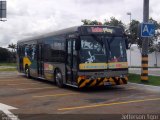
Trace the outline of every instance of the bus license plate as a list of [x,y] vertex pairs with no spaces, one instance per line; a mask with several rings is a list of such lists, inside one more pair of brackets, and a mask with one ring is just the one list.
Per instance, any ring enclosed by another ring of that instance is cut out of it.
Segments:
[[108,86],[112,85],[111,82],[104,82],[104,86]]

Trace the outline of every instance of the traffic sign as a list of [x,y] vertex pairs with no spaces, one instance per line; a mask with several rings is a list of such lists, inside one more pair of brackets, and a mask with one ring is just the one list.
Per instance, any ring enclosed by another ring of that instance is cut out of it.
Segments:
[[153,37],[155,33],[155,25],[152,23],[142,23],[141,26],[141,37]]

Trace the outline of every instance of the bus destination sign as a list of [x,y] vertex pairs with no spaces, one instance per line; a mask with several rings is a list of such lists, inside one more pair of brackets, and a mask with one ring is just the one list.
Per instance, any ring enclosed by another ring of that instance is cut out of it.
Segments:
[[88,32],[95,33],[111,33],[112,34],[113,33],[113,29],[106,27],[90,27],[89,29],[88,27]]

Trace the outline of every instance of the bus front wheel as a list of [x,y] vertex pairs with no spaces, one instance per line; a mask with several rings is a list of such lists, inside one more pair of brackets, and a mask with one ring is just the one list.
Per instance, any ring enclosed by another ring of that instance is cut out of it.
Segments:
[[61,72],[59,71],[61,70],[56,70],[55,77],[55,79],[57,86],[61,88],[64,87],[63,81],[63,77]]

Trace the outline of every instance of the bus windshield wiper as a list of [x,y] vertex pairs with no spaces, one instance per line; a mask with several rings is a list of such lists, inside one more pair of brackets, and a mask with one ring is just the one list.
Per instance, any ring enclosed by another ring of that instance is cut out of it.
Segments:
[[103,44],[104,44],[101,36],[100,39],[97,35],[92,35],[94,39],[95,37],[95,40],[103,46]]
[[[109,56],[111,56],[112,52],[111,54],[111,45],[110,45],[113,41],[115,37],[116,36],[111,36],[113,37],[107,37],[105,38],[107,43],[108,47]],[[109,58],[109,57],[108,56],[108,58]]]

